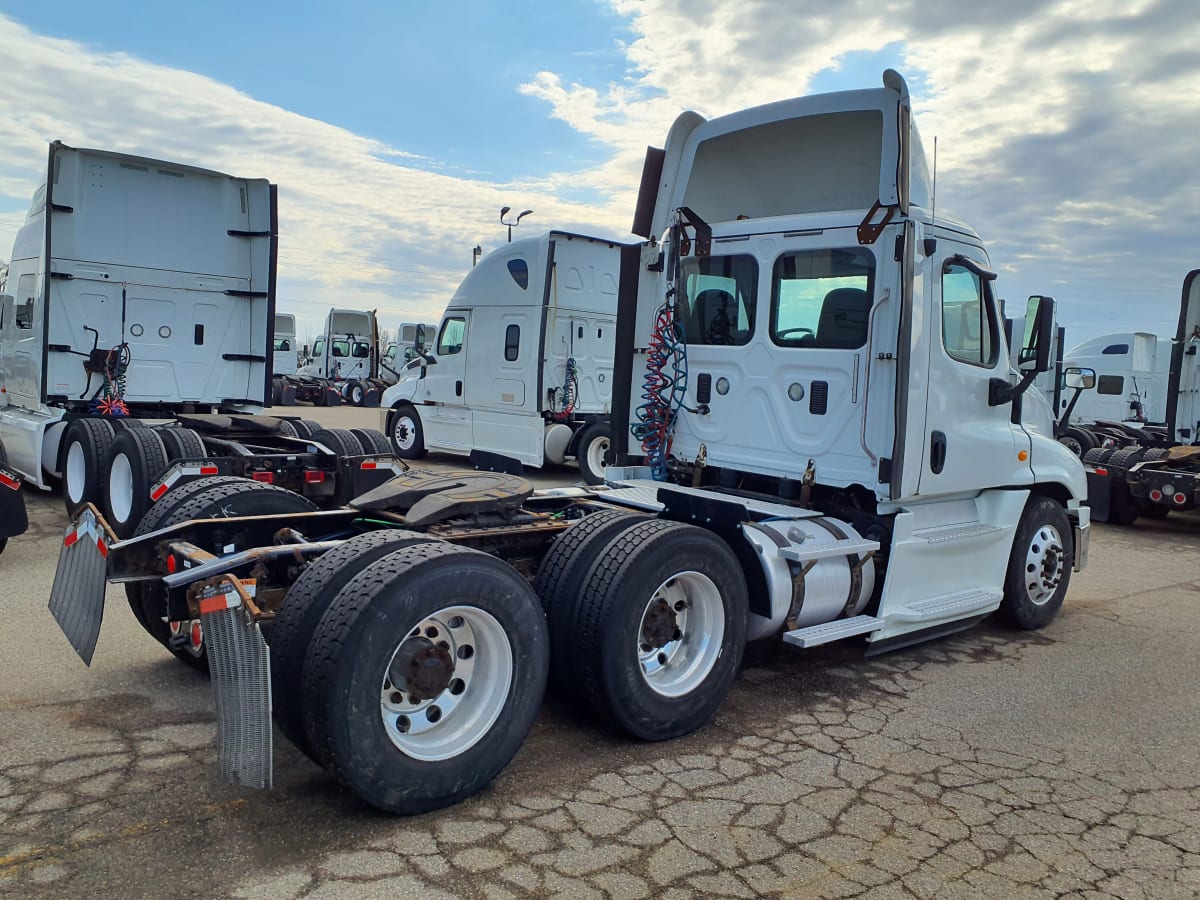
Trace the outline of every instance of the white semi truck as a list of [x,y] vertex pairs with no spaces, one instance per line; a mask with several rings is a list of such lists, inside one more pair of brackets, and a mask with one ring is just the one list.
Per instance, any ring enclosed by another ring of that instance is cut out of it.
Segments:
[[298,369],[299,351],[296,332],[295,315],[276,313],[274,319],[274,330],[272,348],[272,405],[279,405],[283,382],[283,376],[294,375]]
[[586,481],[600,484],[610,441],[609,415],[613,396],[613,361],[620,246],[609,239],[554,231],[510,243],[482,258],[470,271],[447,305],[432,352],[414,358],[408,365],[412,374],[384,392],[381,405],[386,409],[384,427],[399,457],[418,460],[430,449],[466,455],[475,451],[512,461],[512,465],[537,467],[574,456]]
[[1175,511],[1186,511],[1200,506],[1200,270],[1193,270],[1184,277],[1177,330],[1168,350],[1157,340],[1155,357],[1170,359],[1164,373],[1157,362],[1150,367],[1151,383],[1161,385],[1165,420],[1161,425],[1115,421],[1098,423],[1090,429],[1104,439],[1104,446],[1093,447],[1083,455],[1088,477],[1090,502],[1097,520],[1129,525],[1141,517],[1160,519]]
[[[1054,439],[1049,405],[1025,389],[1047,364],[1055,330],[1052,299],[1035,299],[1027,315],[1018,374],[1010,366],[987,253],[975,232],[960,221],[931,218],[927,172],[904,80],[889,70],[880,88],[788,100],[706,121],[692,112],[678,118],[663,149],[648,152],[634,229],[645,241],[621,247],[612,393],[613,438],[606,486],[536,491],[521,477],[495,472],[407,473],[335,511],[185,522],[188,510],[163,511],[170,526],[112,545],[93,511],[80,516],[62,553],[50,607],[79,654],[91,659],[108,579],[147,585],[172,619],[195,614],[208,630],[222,772],[238,784],[270,784],[271,715],[287,737],[367,802],[394,813],[412,813],[453,803],[486,785],[510,761],[535,719],[547,682],[612,727],[645,741],[673,738],[703,726],[728,692],[748,641],[776,637],[800,649],[857,637],[873,653],[958,631],[995,612],[1016,628],[1041,628],[1059,613],[1072,575],[1086,564],[1090,521],[1082,463]],[[439,348],[457,347],[477,309],[443,319]]]
[[47,173],[18,232],[0,305],[0,436],[10,467],[42,490],[59,481],[70,514],[89,503],[105,509],[109,524],[119,535],[130,536],[148,507],[166,491],[204,473],[245,476],[281,485],[319,501],[341,502],[367,481],[343,456],[388,453],[382,434],[372,432],[369,449],[354,437],[332,450],[326,445],[338,438],[310,423],[259,415],[269,400],[276,274],[276,191],[266,180],[240,178],[178,164],[98,150],[75,149],[56,141],[49,148]]

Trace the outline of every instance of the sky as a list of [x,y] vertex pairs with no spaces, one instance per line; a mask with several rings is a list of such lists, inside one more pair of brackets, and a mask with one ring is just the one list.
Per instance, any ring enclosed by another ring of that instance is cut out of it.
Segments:
[[708,117],[767,102],[822,91],[877,87],[887,66],[905,74],[926,148],[938,137],[938,209],[971,223],[988,244],[1000,295],[1016,305],[1031,293],[1055,296],[1070,345],[1107,332],[1136,330],[1173,335],[1184,275],[1200,264],[1200,90],[1200,20],[1189,0],[982,0],[973,4],[936,0],[515,0],[509,3],[360,0],[353,4],[211,0],[202,4],[0,0],[0,124],[0,260],[6,255],[42,174],[48,141],[129,152],[272,181],[280,186],[279,309],[297,314],[301,336],[316,334],[329,306],[378,310],[384,329],[406,321],[435,321],[471,263],[473,246],[494,251],[506,238],[499,208],[533,209],[514,234],[530,236],[554,228],[627,239],[645,147],[662,145],[672,120],[686,108]]

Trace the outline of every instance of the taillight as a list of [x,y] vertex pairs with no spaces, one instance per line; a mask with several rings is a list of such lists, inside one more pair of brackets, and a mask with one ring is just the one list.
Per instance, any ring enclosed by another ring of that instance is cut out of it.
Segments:
[[325,472],[318,470],[306,470],[304,474],[305,482],[309,484],[317,484],[322,483],[325,479]]
[[251,474],[251,478],[256,481],[267,484],[273,484],[275,479],[274,473],[269,471],[256,471]]

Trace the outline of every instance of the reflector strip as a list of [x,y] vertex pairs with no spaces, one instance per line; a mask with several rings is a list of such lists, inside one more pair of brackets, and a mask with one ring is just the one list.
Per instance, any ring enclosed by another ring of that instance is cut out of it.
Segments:
[[215,475],[219,473],[218,467],[214,465],[209,465],[207,466],[201,466],[200,469],[199,474],[204,475]]
[[20,481],[7,475],[0,471],[0,484],[13,490],[20,490]]
[[227,593],[222,593],[212,597],[200,599],[198,605],[199,613],[203,615],[225,609],[237,608],[241,604],[241,600],[237,593],[230,588]]
[[63,544],[64,548],[69,548],[78,540],[79,534],[79,530],[73,530],[66,535]]
[[150,495],[152,500],[156,502],[166,493],[169,487],[166,483],[161,483],[152,490]]
[[99,551],[102,557],[107,558],[108,552],[108,547],[104,540],[98,537],[96,542]]
[[377,465],[375,461],[371,461],[363,461],[360,465],[360,469],[367,470],[373,470],[377,468]]

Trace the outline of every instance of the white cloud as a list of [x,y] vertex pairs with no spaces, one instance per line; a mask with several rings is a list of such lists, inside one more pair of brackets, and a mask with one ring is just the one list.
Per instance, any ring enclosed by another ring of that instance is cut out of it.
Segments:
[[1194,237],[1200,224],[1200,181],[1195,176],[1195,160],[1200,154],[1200,95],[1194,88],[1200,69],[1200,22],[1184,0],[1127,2],[1070,0],[969,4],[910,0],[827,2],[625,0],[609,0],[638,36],[628,47],[629,80],[609,85],[567,84],[554,72],[542,72],[522,89],[547,101],[556,117],[614,149],[613,160],[588,176],[611,192],[635,183],[643,145],[661,141],[675,114],[688,107],[710,116],[805,93],[816,75],[838,69],[854,54],[899,45],[926,144],[939,134],[939,207],[971,222],[990,243],[994,263],[1005,273],[1000,289],[1009,297],[1053,291],[1062,303],[1062,316],[1078,339],[1119,327],[1173,331],[1181,279],[1199,261]]

